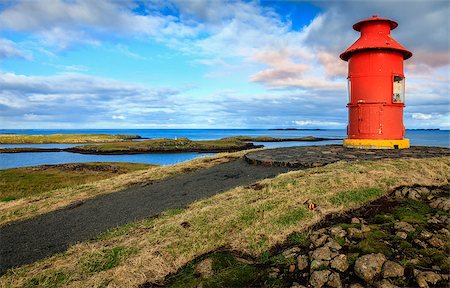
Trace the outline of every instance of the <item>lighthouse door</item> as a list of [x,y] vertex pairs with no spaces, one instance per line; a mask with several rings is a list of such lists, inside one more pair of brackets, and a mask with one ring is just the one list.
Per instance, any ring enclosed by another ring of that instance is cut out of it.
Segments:
[[359,133],[364,134],[382,134],[382,118],[383,120],[382,114],[383,110],[382,105],[370,104],[362,105],[358,106],[359,114],[359,123],[358,127],[359,129]]

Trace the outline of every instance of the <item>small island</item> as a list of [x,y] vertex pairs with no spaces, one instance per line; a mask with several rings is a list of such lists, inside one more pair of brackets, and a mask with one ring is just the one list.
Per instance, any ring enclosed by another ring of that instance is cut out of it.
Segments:
[[0,153],[50,152],[67,152],[83,154],[110,155],[138,154],[155,153],[173,153],[190,152],[209,153],[232,152],[265,147],[262,145],[256,145],[251,142],[273,142],[296,141],[303,141],[312,142],[316,141],[339,140],[332,138],[319,138],[311,136],[307,136],[298,138],[278,138],[266,136],[250,137],[252,136],[236,136],[224,138],[216,140],[191,140],[187,138],[169,139],[165,138],[136,141],[131,141],[134,139],[145,139],[137,135],[117,135],[95,134],[90,135],[74,134],[55,134],[53,135],[16,135],[15,140],[8,135],[0,135],[0,144],[15,144],[19,143],[24,144],[63,143],[65,144],[70,143],[88,144],[67,148],[46,148],[26,147],[0,148]]
[[138,135],[125,135],[117,134],[119,135],[101,134],[61,134],[39,135],[10,134],[9,134],[0,134],[0,144],[67,144],[90,143],[101,143],[110,142],[127,141],[137,139],[143,139]]

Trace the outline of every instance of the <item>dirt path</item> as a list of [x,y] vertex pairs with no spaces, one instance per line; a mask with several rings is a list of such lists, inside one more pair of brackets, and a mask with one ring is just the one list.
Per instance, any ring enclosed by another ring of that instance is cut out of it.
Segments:
[[102,196],[83,202],[31,219],[7,225],[0,227],[0,275],[12,267],[30,263],[59,252],[65,251],[70,245],[80,241],[92,239],[105,230],[137,220],[157,215],[167,209],[182,207],[199,199],[211,196],[238,186],[245,185],[292,170],[292,168],[255,166],[247,164],[242,158],[235,161],[210,168],[172,177],[166,180],[145,186],[135,186],[119,192]]

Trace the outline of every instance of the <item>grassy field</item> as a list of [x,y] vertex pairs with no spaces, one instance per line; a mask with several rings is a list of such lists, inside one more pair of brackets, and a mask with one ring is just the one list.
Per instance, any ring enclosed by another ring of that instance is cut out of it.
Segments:
[[30,167],[8,169],[0,170],[0,202],[10,201],[26,197],[39,195],[57,189],[75,186],[108,178],[134,171],[147,169],[155,165],[132,163],[124,163],[116,162],[112,163],[106,162],[94,162],[90,163],[75,163],[55,165],[46,165]]
[[[450,157],[423,159],[403,159],[378,161],[340,162],[321,167],[286,173],[272,179],[267,179],[249,187],[238,187],[223,193],[194,203],[183,209],[175,209],[164,212],[159,217],[147,219],[122,226],[104,233],[95,240],[74,245],[65,252],[22,267],[10,270],[0,278],[0,287],[134,287],[147,281],[154,282],[163,280],[165,276],[176,271],[194,258],[222,247],[257,257],[265,256],[273,246],[282,243],[294,232],[301,232],[330,214],[341,213],[359,207],[372,200],[385,195],[396,187],[407,185],[439,186],[448,184],[450,173],[449,163]],[[314,211],[308,210],[307,203],[308,199],[319,206]]]
[[75,185],[68,187],[54,190],[22,198],[15,200],[0,202],[0,225],[13,221],[21,220],[32,217],[58,209],[78,201],[94,197],[99,195],[119,191],[134,184],[146,183],[163,179],[173,175],[211,167],[223,163],[229,162],[241,157],[249,150],[239,152],[218,154],[214,156],[203,157],[179,164],[167,166],[155,166],[148,169],[123,174],[99,181],[85,183],[80,185]]
[[63,143],[67,144],[74,143],[74,144],[81,143],[94,143],[113,142],[129,140],[140,138],[138,135],[119,135],[97,134],[62,134],[40,135],[32,135],[10,134],[0,134],[0,144],[35,144],[58,143]]
[[132,153],[157,152],[173,152],[194,151],[198,152],[237,151],[252,148],[254,145],[233,139],[229,140],[219,140],[197,141],[190,140],[186,138],[180,138],[175,140],[162,138],[163,139],[155,139],[140,141],[131,141],[91,145],[77,146],[67,150],[82,153],[109,154]]
[[221,140],[235,140],[251,142],[270,142],[301,141],[316,141],[331,140],[335,140],[333,139],[319,138],[312,136],[308,136],[293,138],[281,138],[266,136],[259,136],[255,137],[247,136],[235,136],[231,137],[224,138]]

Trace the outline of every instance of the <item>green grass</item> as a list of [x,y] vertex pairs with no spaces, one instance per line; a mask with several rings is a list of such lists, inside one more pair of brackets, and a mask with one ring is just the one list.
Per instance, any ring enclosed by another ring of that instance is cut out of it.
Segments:
[[429,217],[425,214],[433,213],[431,212],[437,211],[424,203],[420,201],[409,199],[405,200],[405,204],[400,207],[396,208],[393,214],[395,219],[413,224],[425,224]]
[[90,254],[80,259],[79,264],[82,270],[86,273],[93,273],[108,270],[117,266],[123,260],[128,256],[137,252],[137,249],[128,247],[118,246],[117,247],[106,249],[96,252]]
[[251,148],[252,144],[247,143],[235,139],[225,140],[210,140],[194,141],[186,138],[172,139],[167,139],[163,138],[161,139],[155,139],[139,141],[129,141],[91,145],[76,146],[73,149],[82,153],[118,153],[125,152],[132,153],[155,152],[168,152],[191,151],[236,151]]
[[46,273],[33,278],[28,281],[23,287],[25,288],[40,287],[52,288],[61,287],[65,285],[70,279],[70,273],[67,272],[63,270],[51,270]]
[[309,247],[310,242],[307,234],[299,232],[294,232],[288,236],[288,240],[289,244],[307,248],[308,247]]
[[136,135],[120,135],[98,134],[62,134],[40,135],[32,135],[10,134],[0,134],[0,144],[32,144],[55,143],[87,143],[110,142],[115,142],[119,141],[130,140],[140,138],[140,136]]
[[311,216],[311,214],[307,209],[302,207],[297,207],[299,208],[294,208],[287,211],[278,218],[275,221],[275,223],[280,225],[283,226],[290,226],[295,224],[301,220],[305,219],[310,216]]
[[266,271],[252,265],[250,265],[237,261],[235,257],[226,252],[216,252],[207,256],[213,260],[213,268],[214,274],[210,277],[205,279],[194,273],[194,271],[196,264],[203,260],[203,257],[194,262],[189,263],[176,274],[169,278],[165,286],[174,288],[183,287],[199,287],[200,284],[203,287],[259,287],[264,283],[264,287],[278,287],[284,284],[281,279],[270,279]]
[[154,165],[136,163],[94,162],[89,163],[74,163],[55,165],[47,165],[0,170],[0,201],[5,202],[30,196],[39,195],[57,189],[80,185],[98,180],[109,178],[117,175],[134,171],[147,169]]
[[383,192],[380,188],[362,188],[360,189],[341,192],[331,198],[330,200],[332,204],[336,205],[359,204],[367,202],[367,200],[374,199],[378,197],[382,196]]

